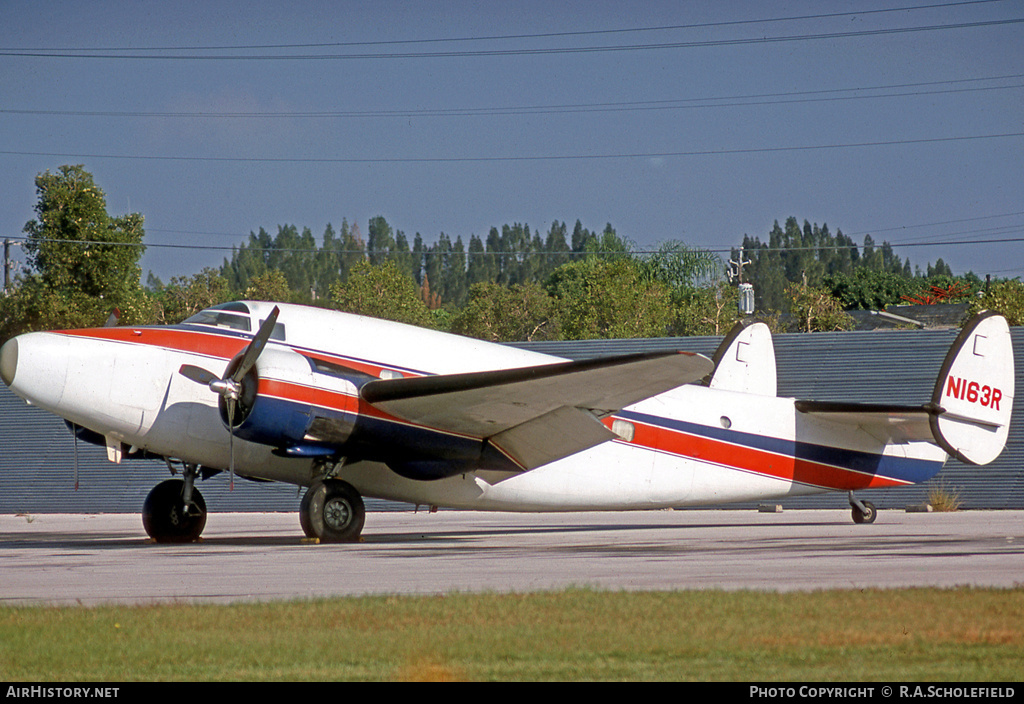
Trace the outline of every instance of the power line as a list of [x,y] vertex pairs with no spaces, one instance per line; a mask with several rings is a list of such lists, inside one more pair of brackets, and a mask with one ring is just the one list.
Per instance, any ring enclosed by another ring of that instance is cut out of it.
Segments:
[[[981,221],[1012,217],[1024,216],[1024,211],[1017,211],[1007,213],[954,219],[909,225],[904,225],[887,228],[876,228],[860,232],[854,232],[845,236],[851,237],[897,231],[902,231]],[[146,228],[146,232],[160,232],[172,234],[214,236],[243,238],[256,233],[195,231],[159,228]],[[982,231],[988,231],[989,227],[982,230],[965,230],[955,234],[971,234]],[[1015,226],[1005,226],[1003,229],[1017,227]]]
[[112,154],[0,150],[0,154],[12,156],[27,156],[84,159],[101,159],[233,163],[295,163],[318,164],[391,164],[569,161],[580,161],[734,155],[828,150],[963,142],[1024,137],[1024,132],[1009,133],[877,141],[796,146],[739,148],[666,152],[651,152],[514,156],[450,157],[251,157],[185,156],[151,155],[120,155]]
[[[653,101],[637,101],[472,108],[451,108],[399,110],[327,111],[239,112],[102,111],[21,109],[15,108],[0,108],[1,114],[89,117],[159,118],[350,118],[486,116],[532,114],[549,114],[715,108],[818,102],[827,102],[900,97],[908,97],[1024,88],[1024,84],[964,87],[929,90],[918,90],[881,94],[876,91],[895,91],[1024,78],[1024,73],[1012,75],[863,87],[700,98],[669,99]],[[852,92],[855,95],[835,95]]]
[[[613,255],[653,255],[661,252],[656,249],[644,249],[585,252],[563,251],[491,251],[472,252],[467,249],[460,252],[455,250],[392,251],[381,253],[384,257],[399,255],[430,255],[499,256],[560,256],[579,257],[591,254]],[[243,248],[238,245],[155,244],[85,240],[67,240],[56,238],[34,238],[34,241],[63,244],[117,246],[163,249],[178,249],[220,251],[235,251]],[[939,242],[878,242],[873,246],[880,249],[884,244],[894,249],[944,246],[960,246],[1015,243],[1024,242],[1024,230],[1013,228],[1021,232],[1022,236],[986,239],[969,239]],[[245,250],[251,252],[296,253],[335,255],[365,255],[369,253],[366,249],[355,250],[294,248],[254,247],[243,245]],[[863,243],[825,245],[773,247],[766,245],[749,249],[748,252],[786,252],[863,249]],[[703,247],[695,246],[693,250],[718,254],[728,254],[740,246],[720,247]],[[30,237],[12,237],[7,238],[13,243],[28,241]]]
[[966,0],[960,2],[942,3],[916,6],[815,14],[770,18],[642,27],[568,31],[525,34],[487,35],[471,37],[459,37],[369,41],[234,45],[121,47],[7,48],[0,48],[0,51],[57,51],[80,52],[109,51],[175,51],[194,50],[199,51],[258,50],[399,45],[540,39],[683,30],[824,19],[937,9],[947,9],[959,6],[991,4],[1005,0]]
[[1014,25],[1024,23],[1024,17],[995,20],[881,29],[750,38],[671,42],[656,42],[641,44],[582,46],[576,47],[494,49],[409,52],[324,54],[249,54],[215,55],[210,54],[76,53],[65,50],[24,50],[8,49],[0,50],[0,56],[39,58],[103,59],[109,60],[192,61],[341,60],[468,58],[518,56],[532,56],[699,48],[797,42],[830,39],[858,38],[913,33]]

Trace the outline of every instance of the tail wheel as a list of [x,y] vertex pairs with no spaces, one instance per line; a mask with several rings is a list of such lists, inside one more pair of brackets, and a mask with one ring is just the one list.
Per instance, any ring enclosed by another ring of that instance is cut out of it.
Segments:
[[852,517],[854,522],[858,524],[869,524],[874,522],[877,517],[877,508],[870,502],[865,501],[860,503],[862,503],[864,510],[856,505],[852,505]]
[[186,506],[183,499],[184,481],[172,479],[158,484],[148,495],[144,503],[142,516],[144,528],[149,536],[159,543],[176,543],[193,542],[198,540],[205,526],[207,515],[205,502],[199,491],[193,488],[190,504]]
[[302,513],[300,523],[308,537],[318,538],[322,542],[354,542],[358,540],[365,522],[365,506],[359,494],[349,483],[337,480],[328,480],[313,485],[307,491],[302,502]]

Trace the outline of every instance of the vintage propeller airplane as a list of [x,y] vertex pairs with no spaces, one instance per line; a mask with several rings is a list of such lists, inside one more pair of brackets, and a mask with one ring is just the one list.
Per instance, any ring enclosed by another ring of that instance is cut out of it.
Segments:
[[195,541],[206,523],[206,506],[194,480],[221,472],[308,487],[301,502],[300,524],[307,535],[328,542],[357,541],[366,519],[362,495],[433,506],[512,511],[655,509],[776,498],[834,490],[848,492],[855,522],[873,522],[876,507],[855,497],[854,490],[918,483],[936,474],[949,454],[967,463],[987,464],[1001,452],[1008,433],[1014,393],[1013,357],[1008,326],[1003,317],[986,312],[970,320],[950,349],[929,402],[916,406],[822,402],[778,398],[772,337],[764,323],[736,327],[723,341],[712,359],[693,353],[657,353],[574,361],[391,322],[303,306],[247,301],[217,305],[173,326],[103,328],[22,334],[0,348],[0,378],[25,401],[62,417],[79,437],[104,445],[112,462],[137,457],[164,458],[173,475],[179,462],[184,476],[159,483],[144,502],[145,531],[158,542]]

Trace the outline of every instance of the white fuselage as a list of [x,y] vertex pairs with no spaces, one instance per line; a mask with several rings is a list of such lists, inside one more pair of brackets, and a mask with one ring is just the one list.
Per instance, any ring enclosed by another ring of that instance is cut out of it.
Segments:
[[[914,483],[938,470],[947,455],[928,442],[889,443],[857,428],[800,415],[791,399],[727,391],[690,384],[630,406],[614,415],[630,433],[525,473],[483,468],[431,482],[401,477],[380,462],[345,463],[337,473],[364,495],[428,505],[500,510],[545,511],[651,508],[705,504]],[[29,402],[107,438],[107,442],[213,468],[228,468],[230,436],[221,418],[215,393],[177,373],[183,365],[197,365],[220,375],[229,361],[246,345],[252,335],[214,326],[187,325],[155,328],[112,328],[20,335],[14,352],[6,352],[6,368],[16,369],[9,386]],[[368,376],[417,376],[514,368],[557,362],[558,358],[457,336],[325,310],[283,305],[279,321],[285,332],[285,341],[271,342],[267,350],[292,350],[356,368]],[[313,459],[279,456],[267,445],[235,439],[235,472],[250,477],[307,485],[316,479]],[[358,407],[358,390],[349,380],[311,376],[309,386],[341,406]],[[252,302],[254,330],[268,311]]]

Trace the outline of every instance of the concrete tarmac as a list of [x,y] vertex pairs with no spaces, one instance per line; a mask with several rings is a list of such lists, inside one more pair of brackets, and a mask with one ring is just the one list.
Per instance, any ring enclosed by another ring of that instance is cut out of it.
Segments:
[[0,515],[0,603],[8,605],[259,601],[373,594],[431,594],[457,592],[520,592],[582,587],[616,590],[749,589],[766,591],[965,586],[1010,588],[1024,586],[1024,511],[968,511],[942,514],[883,511],[874,525],[853,525],[848,511],[795,511],[777,513],[731,510],[555,514],[510,514],[448,511],[368,514],[362,543],[324,546],[304,541],[295,513],[212,513],[201,543],[162,546],[147,540],[138,514],[74,515]]

